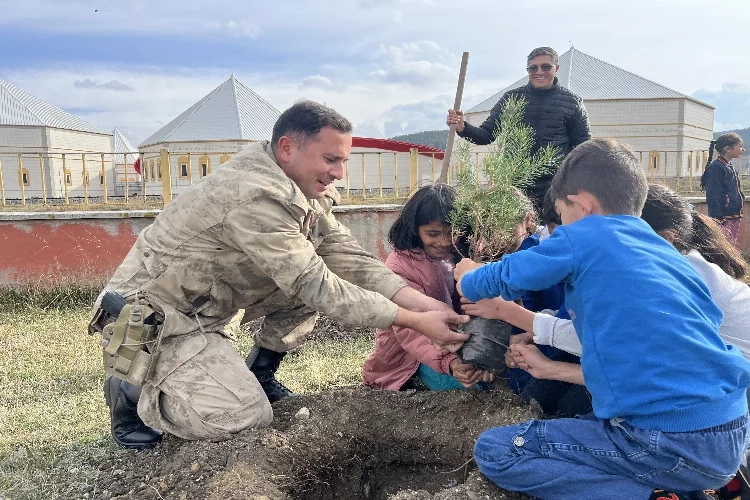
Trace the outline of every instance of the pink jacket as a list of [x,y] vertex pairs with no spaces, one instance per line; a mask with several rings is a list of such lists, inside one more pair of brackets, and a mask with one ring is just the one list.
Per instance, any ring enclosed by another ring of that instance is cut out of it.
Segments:
[[[375,349],[364,363],[363,372],[364,385],[389,390],[398,390],[417,370],[420,363],[424,363],[439,373],[450,374],[450,362],[457,357],[454,354],[438,351],[425,336],[414,330],[401,327],[390,327],[386,329],[376,329]],[[447,303],[455,308],[455,304],[448,300],[450,295],[444,280],[440,262],[429,260],[421,250],[417,252],[394,251],[387,257],[386,266],[405,280],[410,287],[430,297]]]

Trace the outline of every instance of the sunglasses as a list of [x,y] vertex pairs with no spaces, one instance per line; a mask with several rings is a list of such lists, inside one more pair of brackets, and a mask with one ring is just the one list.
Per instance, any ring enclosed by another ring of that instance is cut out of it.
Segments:
[[528,73],[533,74],[537,72],[540,68],[544,73],[547,73],[551,71],[554,67],[553,65],[549,64],[544,64],[540,66],[534,65],[529,66],[526,68]]

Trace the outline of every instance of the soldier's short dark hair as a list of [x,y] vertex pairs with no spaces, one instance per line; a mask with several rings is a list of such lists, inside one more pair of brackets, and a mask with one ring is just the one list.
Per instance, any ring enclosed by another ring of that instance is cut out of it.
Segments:
[[285,136],[290,137],[302,148],[317,136],[323,128],[328,127],[345,134],[352,133],[352,126],[351,122],[333,109],[319,103],[309,100],[302,100],[297,102],[280,115],[273,128],[271,144],[275,153],[280,137]]
[[552,198],[570,204],[567,196],[585,191],[595,196],[606,214],[615,214],[640,216],[648,193],[648,185],[645,173],[637,157],[629,145],[619,139],[590,139],[576,147],[564,160],[552,181],[550,189]]
[[534,49],[533,49],[527,58],[527,62],[529,62],[536,57],[545,55],[551,57],[553,65],[558,65],[558,54],[553,48],[549,47],[539,47]]

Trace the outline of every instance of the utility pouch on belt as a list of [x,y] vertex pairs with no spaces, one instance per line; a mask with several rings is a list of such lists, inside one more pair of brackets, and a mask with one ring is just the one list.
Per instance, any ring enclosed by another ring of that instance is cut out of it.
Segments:
[[102,336],[104,370],[108,374],[141,387],[151,376],[155,359],[154,352],[163,318],[142,297],[136,296],[127,301],[115,292],[108,291],[103,296],[100,309],[90,324],[90,334],[99,331]]

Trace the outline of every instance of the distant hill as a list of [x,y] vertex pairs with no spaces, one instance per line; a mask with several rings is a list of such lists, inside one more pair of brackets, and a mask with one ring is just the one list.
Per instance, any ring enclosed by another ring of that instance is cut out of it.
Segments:
[[445,129],[446,130],[437,130],[425,131],[409,134],[395,136],[390,138],[392,140],[427,146],[428,146],[444,150],[448,139],[449,130]]
[[724,134],[729,132],[733,132],[739,134],[742,138],[745,145],[746,149],[750,149],[750,146],[747,145],[750,144],[750,127],[741,129],[728,130],[714,133],[714,139],[715,139]]

